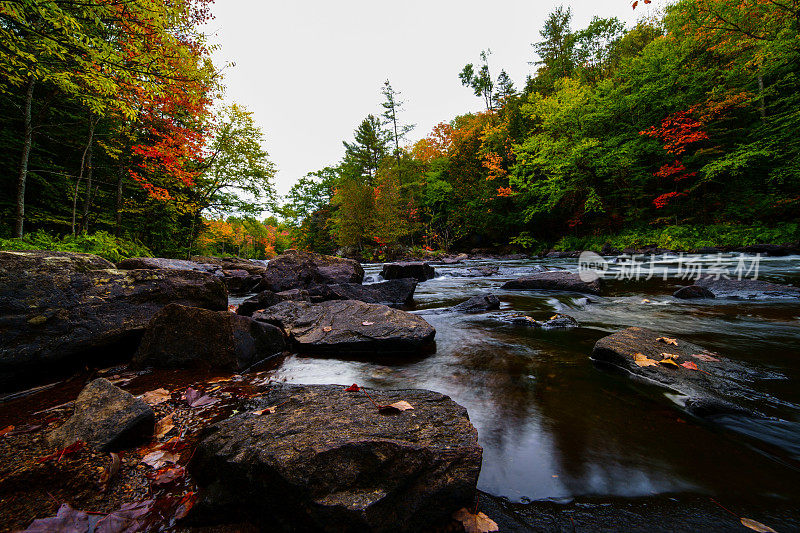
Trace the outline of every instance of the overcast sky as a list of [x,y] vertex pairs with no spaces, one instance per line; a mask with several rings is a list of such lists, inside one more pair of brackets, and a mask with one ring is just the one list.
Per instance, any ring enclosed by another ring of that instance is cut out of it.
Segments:
[[266,138],[265,147],[279,170],[275,183],[279,194],[285,194],[296,180],[307,173],[338,162],[343,154],[342,140],[351,140],[353,131],[366,114],[380,114],[381,87],[387,77],[406,103],[401,119],[417,126],[409,137],[411,142],[427,135],[436,124],[482,107],[482,101],[461,85],[457,75],[466,63],[478,63],[480,50],[491,48],[490,66],[495,76],[504,68],[520,89],[533,68],[527,63],[535,59],[531,43],[539,40],[539,31],[548,13],[561,3],[573,9],[573,29],[583,28],[593,16],[617,16],[630,26],[642,10],[633,11],[628,0],[537,1],[503,0],[409,0],[392,2],[381,0],[279,0],[217,0],[214,8],[215,20],[207,27],[213,41],[221,45],[214,58],[218,67],[229,61],[237,64],[225,71],[226,100],[243,104],[252,111]]

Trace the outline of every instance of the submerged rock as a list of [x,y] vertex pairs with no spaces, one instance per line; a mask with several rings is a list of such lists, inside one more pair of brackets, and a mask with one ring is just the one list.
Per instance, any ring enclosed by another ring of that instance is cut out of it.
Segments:
[[[380,414],[363,392],[345,392],[343,386],[275,385],[250,411],[214,424],[200,442],[189,466],[200,487],[200,498],[190,517],[196,524],[229,520],[231,516],[244,516],[270,531],[420,531],[448,523],[451,514],[462,506],[472,506],[483,453],[465,409],[443,395],[425,390],[369,391],[369,396],[381,406],[406,400],[414,409],[387,415]],[[255,414],[251,411],[277,405],[273,413]]]
[[74,414],[61,426],[50,433],[47,438],[50,445],[55,448],[60,449],[70,445],[77,441],[83,441],[104,452],[117,450],[135,445],[152,436],[156,417],[151,407],[142,400],[115,386],[105,379],[101,378],[90,382],[81,392],[76,400]]
[[303,350],[342,353],[353,352],[416,352],[434,340],[435,329],[419,316],[383,305],[366,303],[354,300],[336,300],[315,304],[299,301],[284,301],[253,315],[255,319],[279,326],[297,347]]
[[461,269],[454,269],[447,273],[450,277],[465,277],[469,278],[476,277],[489,277],[499,273],[499,266],[479,266],[481,267],[476,267]]
[[490,310],[499,309],[500,305],[500,300],[493,294],[487,293],[471,297],[470,299],[451,308],[451,311],[465,313],[477,313]]
[[739,405],[740,400],[754,396],[753,391],[742,386],[756,376],[736,363],[681,339],[667,337],[645,328],[631,327],[601,339],[595,345],[590,358],[596,362],[621,369],[635,376],[668,388],[686,397],[683,407],[696,416],[708,416],[724,413],[753,411]]
[[568,315],[558,314],[551,316],[549,319],[542,321],[537,320],[527,315],[521,314],[501,314],[494,317],[499,319],[505,322],[509,322],[515,325],[539,328],[547,330],[554,329],[567,329],[581,327],[576,319]]
[[579,274],[565,271],[548,271],[546,272],[536,273],[514,280],[508,282],[502,286],[503,289],[512,290],[550,290],[569,291],[598,294],[601,288],[601,280],[585,281],[580,278]]
[[703,287],[695,285],[684,287],[674,292],[673,297],[680,299],[710,299],[715,298],[714,293]]
[[150,366],[160,368],[199,368],[241,371],[285,349],[285,342],[282,332],[274,326],[225,311],[212,311],[175,304],[171,304],[162,309],[148,324],[138,350],[131,363],[138,367]]
[[207,273],[166,269],[152,270],[119,270],[111,263],[93,255],[62,252],[26,251],[22,252],[0,252],[0,389],[24,385],[24,380],[39,379],[84,362],[90,358],[112,359],[132,355],[141,332],[156,313],[170,302],[222,311],[227,308],[227,291],[219,278]]
[[413,278],[423,282],[434,278],[436,274],[434,269],[429,263],[423,262],[400,262],[396,263],[390,263],[384,264],[380,275],[386,280],[406,278]]
[[800,288],[776,283],[767,282],[762,280],[744,279],[741,280],[709,277],[698,279],[695,283],[695,285],[709,290],[718,298],[753,299],[769,299],[792,298],[800,298]]
[[275,292],[280,292],[292,289],[303,289],[320,284],[353,283],[362,284],[364,276],[364,270],[356,260],[290,250],[269,262],[263,275],[263,280],[258,287],[259,290],[269,289]]

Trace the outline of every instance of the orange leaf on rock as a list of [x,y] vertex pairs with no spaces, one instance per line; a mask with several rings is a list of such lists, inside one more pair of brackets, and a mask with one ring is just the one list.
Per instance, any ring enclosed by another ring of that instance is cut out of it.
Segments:
[[696,363],[689,361],[684,362],[680,365],[687,369],[694,370],[699,370],[698,365],[697,367]]
[[665,343],[669,345],[672,345],[677,346],[678,344],[676,339],[664,337],[660,337],[656,339],[656,343],[660,341]]
[[269,407],[259,410],[253,411],[253,414],[259,415],[263,415],[265,413],[269,414],[273,414],[276,412],[277,406],[271,406],[273,407]]
[[678,368],[679,366],[674,359],[670,358],[665,358],[660,361],[659,360],[659,364],[670,366],[674,366],[674,367]]
[[760,533],[777,533],[774,529],[761,523],[751,519],[747,518],[741,518],[741,523],[746,527]]
[[5,429],[0,430],[0,437],[1,437],[14,430],[15,426],[11,425],[8,426],[4,428]]
[[379,412],[383,414],[390,414],[402,412],[408,410],[414,410],[413,406],[406,401],[400,401],[387,405],[379,406]]
[[461,523],[466,533],[487,533],[499,531],[498,525],[486,515],[482,512],[478,512],[477,514],[473,514],[464,507],[452,515],[454,519]]
[[324,332],[328,332],[332,331],[332,327],[328,326],[323,327],[323,329]]
[[169,431],[175,427],[173,421],[173,415],[171,414],[166,416],[157,422],[155,426],[154,433],[157,439],[163,438]]
[[634,357],[634,361],[639,367],[656,366],[658,365],[658,362],[652,359],[651,359],[640,353],[636,353],[633,357]]

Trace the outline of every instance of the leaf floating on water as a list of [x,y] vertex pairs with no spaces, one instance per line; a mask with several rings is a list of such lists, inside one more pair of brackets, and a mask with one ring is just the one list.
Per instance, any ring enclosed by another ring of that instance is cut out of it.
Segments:
[[645,356],[645,355],[640,353],[636,353],[633,357],[634,357],[634,362],[640,367],[657,366],[659,362]]
[[359,392],[361,389],[358,385],[354,383],[349,387],[343,390],[346,392]]
[[705,362],[719,362],[720,360],[712,356],[705,354],[692,354],[691,356]]
[[163,438],[169,431],[175,427],[173,421],[173,415],[171,414],[166,416],[157,422],[155,426],[154,433],[157,439]]
[[142,462],[156,469],[159,469],[170,463],[176,463],[181,455],[172,453],[168,451],[159,450],[157,451],[151,452],[143,457]]
[[656,343],[660,341],[665,343],[665,344],[677,346],[678,344],[676,339],[672,338],[662,337],[660,337],[656,339]]
[[648,299],[643,299],[641,302],[641,304],[648,304],[652,302]]
[[145,475],[151,480],[151,484],[155,486],[170,484],[185,477],[186,471],[184,467],[180,466],[170,466],[153,472],[149,472]]
[[361,323],[363,324],[361,325],[366,326],[370,326],[374,325],[374,322],[365,321]]
[[744,526],[753,530],[760,533],[777,533],[774,529],[761,523],[751,519],[747,518],[741,518],[741,522]]
[[683,363],[682,362],[681,366],[688,369],[696,371],[700,369],[698,367],[695,362],[687,361]]
[[271,406],[273,407],[269,407],[259,410],[253,411],[253,414],[258,415],[263,415],[264,413],[273,414],[276,412],[277,406]]
[[499,526],[486,515],[482,512],[478,512],[477,514],[473,514],[464,507],[452,515],[454,519],[461,523],[466,533],[487,533],[499,531]]
[[189,386],[184,394],[183,398],[190,407],[204,407],[218,402],[218,399],[203,394]]
[[151,406],[158,405],[167,401],[171,399],[171,393],[167,390],[163,388],[160,388],[144,393],[140,398]]
[[11,425],[8,426],[4,428],[5,429],[0,430],[0,437],[1,437],[9,433],[15,429],[15,426]]

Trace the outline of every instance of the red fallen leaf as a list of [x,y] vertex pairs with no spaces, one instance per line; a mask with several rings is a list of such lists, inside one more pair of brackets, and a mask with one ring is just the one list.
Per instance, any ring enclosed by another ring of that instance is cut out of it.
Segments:
[[149,453],[143,457],[142,462],[156,469],[160,469],[167,464],[171,463],[175,463],[179,460],[180,456],[169,451],[161,450],[157,450]]
[[477,514],[473,514],[464,507],[452,515],[454,519],[461,523],[466,533],[486,533],[499,531],[498,525],[486,515],[482,512],[478,512]]
[[695,371],[699,370],[698,366],[694,362],[688,361],[683,363],[682,362],[681,366],[691,370],[695,370]]
[[166,485],[170,484],[182,479],[186,476],[186,471],[184,467],[180,466],[169,466],[153,472],[149,472],[145,475],[151,480],[151,484],[155,486]]
[[62,532],[80,532],[89,531],[90,523],[90,517],[87,513],[73,509],[67,503],[61,505],[57,512],[57,516],[34,520],[25,531],[28,532],[44,533],[57,531]]
[[349,387],[343,390],[346,392],[359,392],[361,389],[358,385],[354,383]]
[[0,437],[1,437],[13,431],[15,427],[16,426],[10,425],[4,428],[5,429],[0,430]]
[[718,362],[721,360],[706,354],[691,354],[691,356],[705,362]]
[[57,458],[59,462],[64,456],[73,454],[82,449],[85,445],[85,441],[76,441],[76,442],[66,447],[38,460],[39,463],[43,463],[51,459]]
[[211,405],[218,402],[219,400],[203,394],[189,386],[182,397],[190,407],[202,407]]
[[259,410],[253,411],[253,414],[259,415],[263,415],[264,413],[273,414],[275,413],[277,406],[271,406],[273,407],[269,407]]

